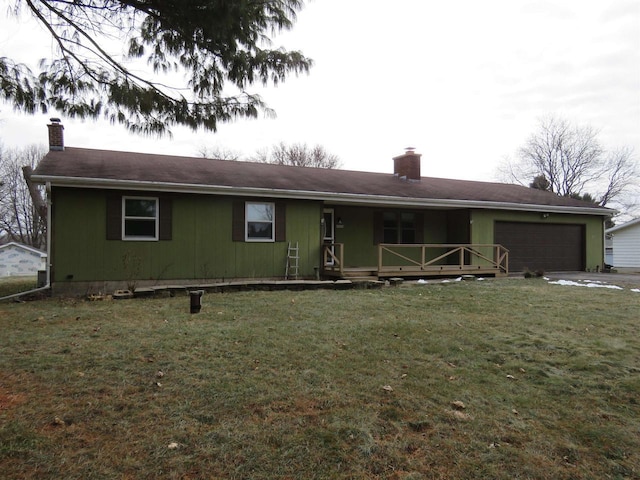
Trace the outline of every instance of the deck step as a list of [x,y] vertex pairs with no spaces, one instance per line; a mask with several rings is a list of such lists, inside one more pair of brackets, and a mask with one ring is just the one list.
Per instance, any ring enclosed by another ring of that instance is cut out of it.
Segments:
[[360,282],[379,281],[378,277],[373,275],[368,275],[370,276],[345,276],[345,278],[353,282]]

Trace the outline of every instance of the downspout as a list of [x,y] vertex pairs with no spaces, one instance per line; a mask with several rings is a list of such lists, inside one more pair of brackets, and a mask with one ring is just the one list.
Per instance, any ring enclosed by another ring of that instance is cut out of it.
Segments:
[[[321,209],[320,228],[320,235],[319,242],[320,246],[319,253],[318,266],[315,270],[315,280],[320,280],[324,272],[324,241],[326,234],[327,227],[324,216],[324,208]],[[324,203],[320,206],[324,207]]]
[[47,231],[46,250],[47,254],[46,271],[46,284],[44,288],[51,288],[51,263],[52,259],[51,254],[52,253],[51,246],[51,241],[52,211],[51,188],[51,183],[46,181],[45,187],[46,197],[47,219]]
[[47,285],[46,286],[14,294],[3,297],[0,297],[0,302],[6,300],[12,299],[16,299],[23,296],[42,291],[48,290],[51,286]]
[[598,270],[602,272],[606,271],[605,270],[606,260],[606,217],[603,216],[602,223],[602,249],[601,253],[602,259],[601,268]]

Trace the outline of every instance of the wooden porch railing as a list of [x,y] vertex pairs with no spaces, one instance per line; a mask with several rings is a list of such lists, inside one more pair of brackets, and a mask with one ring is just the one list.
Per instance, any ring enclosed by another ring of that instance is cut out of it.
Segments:
[[344,256],[344,243],[323,244],[323,265],[322,270],[324,274],[343,277],[358,275],[366,271],[370,275],[385,277],[408,275],[414,276],[475,274],[506,275],[509,270],[508,263],[509,251],[500,244],[379,244],[378,249],[378,266],[345,267]]
[[[403,273],[418,273],[422,272],[426,274],[436,272],[449,273],[462,272],[495,273],[504,275],[508,274],[508,250],[499,244],[379,244],[378,249],[378,274],[383,276],[385,272]],[[389,256],[402,264],[385,264],[385,260],[389,261]],[[447,251],[439,254],[443,249]]]
[[329,272],[343,276],[344,274],[344,244],[341,243],[323,244],[323,269],[325,272]]

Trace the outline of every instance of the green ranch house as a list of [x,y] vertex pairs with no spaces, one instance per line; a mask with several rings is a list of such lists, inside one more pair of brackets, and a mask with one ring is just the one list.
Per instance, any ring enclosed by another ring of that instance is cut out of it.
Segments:
[[388,174],[301,167],[64,147],[62,123],[54,118],[48,127],[50,150],[35,171],[31,180],[46,185],[49,204],[49,277],[54,293],[69,291],[112,291],[134,281],[139,286],[170,284],[199,284],[242,279],[279,279],[423,277],[469,274],[498,276],[527,269],[551,271],[596,271],[603,266],[604,221],[613,211],[592,204],[517,185],[421,177],[420,155],[411,150],[393,159],[393,172]]

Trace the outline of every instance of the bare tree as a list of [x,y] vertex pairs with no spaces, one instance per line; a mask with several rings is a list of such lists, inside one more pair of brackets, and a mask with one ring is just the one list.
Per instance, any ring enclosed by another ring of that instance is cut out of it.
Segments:
[[566,120],[551,116],[541,120],[538,131],[530,136],[526,143],[519,151],[518,160],[514,161],[507,159],[500,171],[501,177],[505,180],[551,191],[559,195],[577,198],[594,198],[597,204],[604,206],[614,201],[621,202],[623,197],[637,181],[638,167],[631,148],[623,148],[609,152],[603,148],[598,139],[598,132],[589,126],[573,126]]
[[[34,204],[31,193],[24,176],[23,168],[34,168],[46,153],[44,146],[32,145],[22,149],[6,149],[0,148],[0,172],[2,179],[0,186],[0,234],[8,240],[18,242],[38,248],[44,248],[46,241],[46,217],[40,206]],[[32,186],[32,188],[41,189],[42,187]],[[42,196],[41,191],[36,192]]]
[[203,158],[222,160],[226,160],[237,161],[241,159],[240,157],[241,155],[236,151],[219,146],[209,146],[201,145],[198,150],[198,155]]
[[339,168],[341,164],[339,157],[326,151],[323,146],[317,145],[310,147],[306,144],[300,143],[296,143],[289,145],[281,142],[270,149],[259,150],[250,160],[255,162],[308,167],[323,168],[332,169]]
[[605,162],[602,173],[607,180],[607,187],[600,197],[600,204],[605,205],[609,203],[613,200],[620,200],[625,194],[637,187],[638,167],[633,158],[633,150],[629,147],[624,147],[609,153]]

